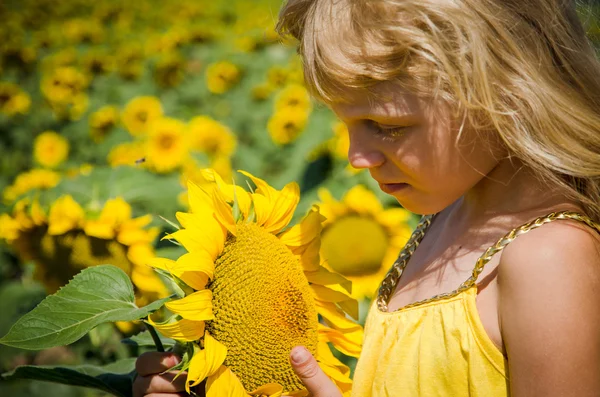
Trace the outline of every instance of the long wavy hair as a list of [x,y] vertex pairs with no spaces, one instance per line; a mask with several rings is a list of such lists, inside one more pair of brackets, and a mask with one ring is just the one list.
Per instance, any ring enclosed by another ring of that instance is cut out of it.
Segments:
[[[581,204],[586,214],[600,222],[600,63],[572,0],[288,0],[281,8],[277,28],[282,36],[290,35],[299,40],[298,50],[302,58],[306,84],[314,96],[324,102],[343,101],[349,89],[363,90],[367,95],[378,82],[392,81],[412,93],[446,101],[453,111],[453,116],[479,131],[495,131],[512,154],[533,169],[543,181],[563,187],[569,196]],[[591,10],[593,6],[581,2],[582,10]]]

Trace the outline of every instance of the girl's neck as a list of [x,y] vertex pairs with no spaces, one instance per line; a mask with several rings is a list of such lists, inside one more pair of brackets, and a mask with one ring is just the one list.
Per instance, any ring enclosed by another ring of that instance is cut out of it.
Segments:
[[526,222],[534,217],[554,211],[567,210],[580,210],[579,206],[573,201],[568,199],[558,187],[548,185],[535,176],[531,169],[518,160],[512,159],[504,159],[479,182],[462,197],[447,209],[448,217],[452,219],[452,224],[467,227],[478,227],[487,223],[491,220],[506,222],[507,225]]

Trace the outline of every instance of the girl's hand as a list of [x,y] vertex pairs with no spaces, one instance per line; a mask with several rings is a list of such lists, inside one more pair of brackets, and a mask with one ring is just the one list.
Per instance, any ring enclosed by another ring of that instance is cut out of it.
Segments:
[[315,359],[305,347],[297,346],[291,350],[290,360],[292,367],[296,374],[304,384],[312,397],[342,397],[341,392],[322,370]]
[[173,381],[177,373],[176,371],[160,374],[178,363],[180,359],[177,355],[167,352],[146,352],[139,357],[136,361],[136,371],[138,375],[133,384],[133,396],[136,397],[175,397],[188,395],[185,391],[185,383],[187,376],[183,373]]

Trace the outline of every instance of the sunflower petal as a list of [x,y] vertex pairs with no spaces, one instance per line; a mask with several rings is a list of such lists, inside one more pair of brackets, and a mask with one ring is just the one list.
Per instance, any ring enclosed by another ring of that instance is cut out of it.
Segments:
[[381,212],[383,208],[381,203],[374,193],[362,185],[356,185],[347,192],[344,197],[344,202],[354,211],[361,214],[375,214]]
[[165,239],[175,239],[185,247],[188,252],[196,252],[203,251],[208,253],[213,260],[222,252],[226,237],[225,231],[218,222],[213,219],[206,218],[204,224],[200,225],[195,225],[186,229],[181,229],[162,238]]
[[350,332],[362,331],[362,327],[346,317],[344,312],[333,303],[315,300],[316,309],[318,314],[321,315],[327,325],[333,328],[341,331],[345,333]]
[[248,393],[253,396],[259,396],[280,397],[283,393],[283,388],[281,385],[274,383],[270,383],[261,386],[258,388]]
[[311,287],[314,293],[317,300],[336,303],[341,309],[350,315],[353,319],[358,319],[358,302],[350,297],[346,294],[340,291],[337,291],[327,287],[316,284],[312,284]]
[[337,284],[344,288],[348,293],[352,293],[352,285],[351,281],[350,281],[340,274],[332,272],[322,267],[321,267],[316,271],[305,271],[304,273],[310,283],[314,284],[323,285],[330,285]]
[[165,306],[171,311],[179,315],[185,319],[196,321],[214,320],[214,315],[212,311],[212,292],[209,290],[202,290],[193,293],[181,299],[171,301],[166,303]]
[[225,366],[221,366],[214,374],[208,377],[206,387],[206,397],[248,397],[247,393],[239,380],[231,370]]
[[181,256],[174,265],[171,271],[179,278],[189,286],[196,290],[204,290],[209,279],[213,279],[214,275],[214,262],[208,253],[204,251],[189,252]]
[[269,217],[264,227],[268,231],[272,233],[278,233],[281,229],[289,224],[293,216],[299,200],[300,195],[298,183],[293,182],[288,184],[279,192],[276,191],[276,199],[272,205]]
[[238,170],[238,172],[251,179],[256,186],[257,187],[256,192],[266,197],[270,202],[277,191],[266,182],[263,180],[247,172],[242,170]]
[[182,319],[173,323],[163,324],[157,324],[149,317],[147,321],[163,335],[163,336],[181,341],[188,342],[199,340],[204,335],[205,325],[204,321],[195,321],[186,319]]
[[203,213],[207,211],[212,212],[212,201],[210,198],[209,194],[189,179],[187,184],[188,190],[188,199],[190,207],[193,213]]
[[319,323],[318,336],[320,341],[332,343],[336,349],[345,354],[352,357],[356,357],[360,356],[363,334],[361,329],[360,332],[350,333],[346,334],[334,329],[326,327],[320,324]]
[[225,183],[219,174],[212,169],[206,169],[201,172],[204,178],[210,181],[214,181],[225,197],[226,201],[229,202],[237,201],[239,207],[244,217],[248,216],[251,204],[250,194],[242,188],[233,184],[229,184]]
[[188,378],[186,384],[186,390],[189,394],[189,388],[197,385],[206,378],[216,373],[222,365],[226,357],[227,351],[226,347],[215,339],[207,332],[204,338],[204,348],[193,355],[188,372]]
[[322,229],[322,223],[325,219],[319,212],[318,207],[313,207],[300,223],[287,230],[279,236],[281,242],[289,246],[298,247],[306,245],[318,237]]
[[220,193],[220,192],[214,189],[211,194],[211,198],[213,202],[213,206],[215,211],[214,214],[216,218],[219,222],[222,225],[230,232],[234,235],[236,234],[236,222],[233,217],[233,212],[232,208],[226,201]]

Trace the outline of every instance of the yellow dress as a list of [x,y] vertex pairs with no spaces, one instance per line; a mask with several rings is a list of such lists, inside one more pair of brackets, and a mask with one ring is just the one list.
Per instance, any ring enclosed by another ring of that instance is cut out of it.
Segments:
[[517,236],[554,220],[569,219],[583,222],[600,232],[600,226],[581,214],[566,211],[546,215],[513,230],[486,251],[476,263],[472,276],[454,291],[408,305],[393,312],[387,312],[387,303],[410,257],[422,239],[432,217],[424,216],[382,284],[378,297],[371,308],[365,324],[365,334],[362,351],[355,370],[352,397],[380,397],[384,396],[413,397],[497,397],[510,395],[506,359],[488,336],[480,320],[476,307],[477,277],[494,254],[500,251]]

